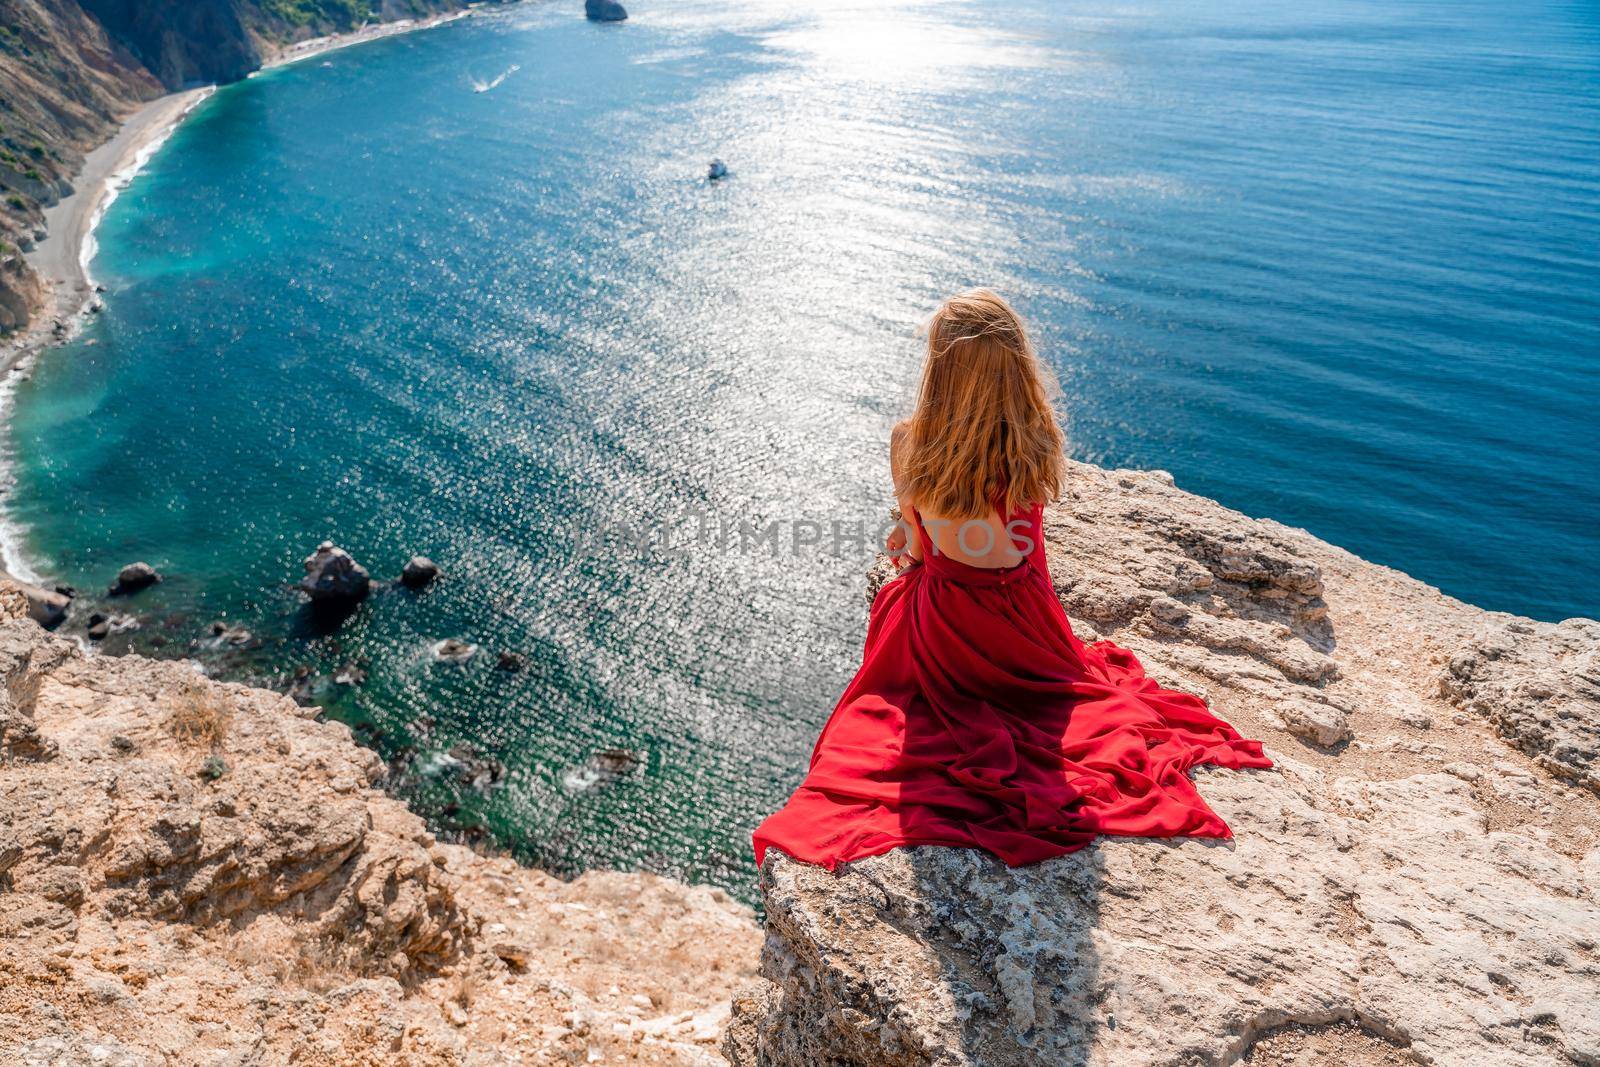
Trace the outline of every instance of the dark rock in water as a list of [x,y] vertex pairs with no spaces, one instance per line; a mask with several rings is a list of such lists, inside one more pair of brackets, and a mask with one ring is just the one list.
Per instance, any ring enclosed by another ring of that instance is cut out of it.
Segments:
[[368,675],[364,667],[356,663],[349,663],[339,669],[333,676],[333,680],[336,684],[344,686],[357,686],[363,684],[367,679]]
[[504,765],[498,760],[480,751],[470,743],[462,742],[451,747],[447,752],[449,776],[459,785],[476,790],[483,790],[501,781],[505,775]]
[[643,754],[624,748],[605,748],[595,752],[582,764],[567,771],[561,780],[568,790],[575,793],[610,784],[634,772],[643,762]]
[[217,624],[213,624],[213,632],[218,644],[236,647],[243,647],[251,643],[254,638],[252,632],[243,627],[228,627],[224,625],[220,631],[215,628]]
[[115,582],[108,591],[109,596],[127,596],[162,581],[161,575],[148,563],[141,561],[127,565],[120,570]]
[[639,765],[642,759],[641,755],[630,750],[621,748],[606,748],[596,752],[593,758],[595,765],[601,770],[609,774],[618,775],[629,773]]
[[92,616],[87,631],[88,639],[97,641],[105,639],[110,634],[110,620],[102,616]]
[[462,663],[472,658],[477,652],[477,646],[453,638],[441,641],[434,645],[432,650],[435,657],[443,661],[457,663]]
[[432,560],[425,556],[418,555],[412,557],[404,566],[401,576],[401,583],[408,588],[419,589],[426,587],[440,576],[440,569]]
[[727,176],[728,170],[725,163],[720,159],[712,159],[708,166],[707,178],[711,181],[715,181]]
[[525,655],[512,651],[503,651],[499,654],[496,666],[497,670],[509,672],[519,672],[525,669],[527,662]]
[[346,552],[329,541],[324,541],[303,563],[307,575],[298,584],[314,601],[332,603],[352,603],[365,597],[370,589],[369,573]]
[[72,586],[63,584],[59,584],[54,587],[54,592],[65,596],[69,598],[75,598],[77,595],[77,590]]
[[629,17],[623,6],[615,0],[586,0],[585,5],[586,16],[590,21],[612,22],[625,20]]

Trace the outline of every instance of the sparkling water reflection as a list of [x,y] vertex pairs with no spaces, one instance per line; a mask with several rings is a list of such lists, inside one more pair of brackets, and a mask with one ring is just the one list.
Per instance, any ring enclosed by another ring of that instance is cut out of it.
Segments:
[[[130,558],[149,558],[172,577],[145,597],[138,647],[181,652],[224,616],[264,638],[256,650],[201,649],[219,670],[302,684],[404,765],[407,785],[441,825],[487,829],[529,858],[562,870],[621,863],[747,887],[747,831],[799,777],[810,742],[860,652],[863,556],[822,543],[780,553],[579,552],[592,530],[702,512],[726,520],[875,521],[888,503],[883,443],[915,380],[918,322],[943,293],[982,281],[1016,297],[1062,380],[1075,451],[1086,459],[1171,468],[1184,486],[1298,525],[1483,604],[1552,618],[1596,610],[1600,507],[1588,485],[1596,392],[1600,29],[1585,4],[1253,3],[1234,5],[941,2],[762,4],[707,1],[642,8],[626,26],[593,26],[551,6],[475,19],[274,72],[216,94],[116,206],[100,237],[109,309],[81,343],[49,358],[17,397],[15,515],[39,568],[94,589]],[[284,584],[319,539],[333,537],[387,577],[415,550],[443,563],[447,579],[427,594],[383,591],[332,634],[318,628]],[[467,663],[440,662],[429,650],[449,636],[481,646]],[[504,781],[475,791],[484,756],[504,762]],[[727,181],[703,180],[711,156],[729,161]],[[359,687],[331,680],[350,663],[368,673]],[[496,669],[501,650],[525,655],[525,670]],[[472,89],[516,65],[491,93]]]

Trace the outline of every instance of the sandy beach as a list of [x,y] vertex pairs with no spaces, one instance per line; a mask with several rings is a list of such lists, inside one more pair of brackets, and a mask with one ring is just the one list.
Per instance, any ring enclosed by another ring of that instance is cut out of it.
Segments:
[[[30,325],[0,348],[0,374],[8,373],[32,356],[69,338],[95,295],[85,259],[94,232],[119,183],[130,180],[170,134],[216,87],[203,87],[170,94],[148,102],[127,118],[114,136],[90,152],[73,180],[74,193],[44,211],[47,237],[24,256],[47,285],[46,299]],[[283,66],[371,40],[431,28],[476,13],[474,8],[421,20],[399,20],[368,25],[348,33],[310,39],[286,46],[263,63],[262,70]]]
[[[73,176],[74,193],[45,210],[46,237],[24,256],[45,284],[46,295],[28,327],[0,345],[0,422],[8,417],[15,377],[27,375],[27,364],[41,352],[70,340],[94,301],[95,292],[87,261],[92,257],[93,234],[118,188],[133,178],[185,118],[217,88],[208,86],[168,94],[146,103],[128,117],[112,137],[87,154],[82,168]],[[315,38],[291,44],[265,60],[261,70],[282,66],[376,39],[431,28],[482,11],[474,8],[420,20],[410,19],[367,25],[348,33]],[[19,531],[0,513],[0,578],[9,574],[30,581],[40,580],[21,556]],[[5,483],[0,471],[0,492]]]

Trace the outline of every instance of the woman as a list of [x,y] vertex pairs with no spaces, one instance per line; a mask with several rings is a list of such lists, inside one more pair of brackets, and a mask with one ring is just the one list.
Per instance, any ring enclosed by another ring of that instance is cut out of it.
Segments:
[[890,463],[904,524],[889,538],[888,551],[907,568],[879,591],[871,610],[863,662],[818,740],[807,777],[787,804],[753,835],[759,864],[769,846],[826,868],[909,844],[984,848],[1014,867],[1074,851],[1101,835],[1229,837],[1229,827],[1201,799],[1188,773],[1194,766],[1269,767],[1259,742],[1245,740],[1194,696],[1162,688],[1147,678],[1134,654],[1106,640],[1085,646],[1073,633],[1048,575],[1041,526],[1043,502],[1059,495],[1064,477],[1063,438],[1051,409],[1039,363],[1015,312],[993,292],[974,290],[949,299],[932,317],[917,409],[892,433]]

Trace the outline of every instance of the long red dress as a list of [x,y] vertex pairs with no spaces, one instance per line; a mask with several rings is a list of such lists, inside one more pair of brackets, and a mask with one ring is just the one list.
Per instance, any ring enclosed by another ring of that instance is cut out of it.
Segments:
[[1086,645],[1075,636],[1049,579],[1041,529],[1042,507],[1035,507],[1024,517],[1035,548],[1023,562],[1004,570],[980,569],[934,553],[923,531],[924,559],[884,586],[872,605],[862,664],[816,743],[807,777],[784,807],[763,822],[753,835],[758,865],[769,847],[831,870],[841,862],[920,844],[983,848],[1014,866],[1073,852],[1100,835],[1230,837],[1232,831],[1201,797],[1187,772],[1206,762],[1231,768],[1272,766],[1259,742],[1244,739],[1195,696],[1161,687],[1146,677],[1135,655],[1107,640]]

